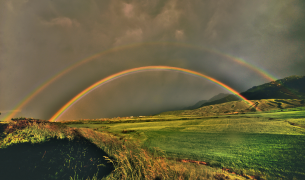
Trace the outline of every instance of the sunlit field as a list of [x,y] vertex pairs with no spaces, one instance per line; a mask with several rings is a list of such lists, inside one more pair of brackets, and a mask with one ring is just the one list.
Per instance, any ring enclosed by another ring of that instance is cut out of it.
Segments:
[[[267,179],[305,179],[304,167],[305,153],[305,130],[302,126],[305,122],[305,113],[302,108],[294,108],[292,109],[276,110],[263,113],[253,113],[236,115],[213,117],[205,117],[201,119],[195,119],[183,120],[173,116],[159,116],[160,119],[171,119],[171,121],[166,121],[156,120],[156,122],[115,123],[107,124],[85,123],[87,124],[71,124],[70,127],[84,127],[121,135],[127,138],[139,139],[145,147],[152,150],[155,146],[165,151],[167,157],[181,159],[203,161],[214,167],[223,168],[238,174],[246,174]],[[142,117],[142,121],[150,119]]]
[[161,150],[157,148],[151,148],[153,152],[149,151],[137,142],[119,135],[114,135],[111,133],[94,131],[87,128],[69,128],[64,126],[60,123],[48,123],[36,120],[19,120],[8,125],[2,124],[1,139],[0,144],[1,148],[0,151],[1,161],[0,165],[1,171],[1,177],[7,179],[48,179],[91,180],[142,179],[225,179],[244,179],[242,178],[212,167],[189,163],[187,164],[173,160],[168,160],[165,153]]
[[67,179],[71,180],[114,179],[241,179],[249,178],[254,179],[293,179],[300,180],[305,179],[304,167],[305,155],[305,112],[303,107],[242,114],[205,117],[187,115],[183,116],[169,115],[162,115],[89,120],[67,121],[52,123],[39,120],[16,120],[9,124],[2,123],[1,144],[0,154],[2,159],[0,165],[3,172],[3,177],[10,179]]

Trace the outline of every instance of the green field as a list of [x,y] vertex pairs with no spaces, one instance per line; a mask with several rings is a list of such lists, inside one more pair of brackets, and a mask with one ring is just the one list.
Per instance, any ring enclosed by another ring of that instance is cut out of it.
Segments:
[[[252,175],[259,175],[268,179],[305,179],[305,166],[303,162],[305,162],[305,128],[289,124],[292,122],[301,125],[305,125],[305,111],[295,108],[288,111],[280,112],[256,113],[234,115],[185,120],[181,119],[175,121],[175,116],[171,116],[171,121],[157,121],[155,117],[156,122],[145,122],[100,124],[96,123],[80,124],[70,124],[71,127],[82,127],[95,128],[99,131],[104,131],[122,135],[126,138],[140,139],[144,146],[149,148],[158,147],[166,152],[167,156],[171,157],[196,160],[205,161],[216,167],[221,167],[232,168],[234,172]],[[160,120],[167,116],[159,116]],[[125,133],[122,133],[124,129]]]
[[185,159],[192,159],[211,162],[220,167],[224,166],[232,168],[238,172],[242,171],[247,174],[267,174],[272,177],[280,177],[286,179],[294,179],[292,178],[304,179],[305,175],[304,170],[305,167],[303,162],[305,161],[304,151],[305,145],[305,140],[304,136],[294,135],[263,134],[241,133],[232,134],[222,133],[211,133],[189,132],[157,131],[148,132],[149,139],[146,141],[147,145],[159,147],[167,152],[171,156],[176,156]]

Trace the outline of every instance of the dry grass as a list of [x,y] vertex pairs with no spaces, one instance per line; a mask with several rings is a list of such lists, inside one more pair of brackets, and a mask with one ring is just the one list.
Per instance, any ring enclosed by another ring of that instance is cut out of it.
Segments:
[[30,121],[26,120],[21,120],[19,121],[14,121],[4,126],[4,130],[3,134],[6,136],[0,144],[1,149],[2,148],[8,146],[12,144],[22,143],[26,142],[37,143],[43,142],[50,138],[54,138],[57,137],[57,139],[62,139],[67,138],[71,141],[75,136],[75,128],[69,128],[61,127],[55,124],[49,123],[44,121],[34,120]]

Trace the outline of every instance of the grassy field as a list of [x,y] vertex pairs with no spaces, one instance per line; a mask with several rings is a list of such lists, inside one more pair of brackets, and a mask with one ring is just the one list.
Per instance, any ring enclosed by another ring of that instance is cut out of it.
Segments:
[[164,150],[171,156],[179,157],[183,159],[190,159],[208,162],[217,167],[222,167],[233,168],[236,173],[244,173],[254,175],[264,175],[268,179],[278,178],[289,179],[297,178],[298,179],[304,179],[305,175],[304,170],[304,149],[305,139],[303,136],[293,135],[261,134],[239,133],[232,134],[220,133],[203,133],[162,131],[164,132],[152,132],[148,133],[149,137],[146,142],[147,146],[154,147],[158,147]]
[[146,179],[150,180],[167,179],[188,179],[192,180],[203,179],[245,179],[242,177],[236,176],[212,167],[174,161],[166,159],[162,151],[155,148],[152,154],[135,141],[110,133],[94,131],[89,128],[71,128],[59,123],[51,123],[43,121],[31,120],[19,120],[8,124],[1,124],[0,129],[0,160],[1,178],[16,180],[22,179],[29,180],[35,179],[48,180],[58,179],[77,180],[101,180],[115,180],[119,179],[126,180],[135,180]]
[[[199,119],[184,119],[174,120],[180,116],[169,116],[166,118],[171,120],[167,121],[146,122],[99,124],[95,123],[79,124],[72,124],[68,126],[80,128],[83,127],[91,128],[100,131],[108,132],[128,138],[141,140],[142,145],[150,149],[157,147],[165,151],[167,156],[173,158],[189,159],[208,162],[213,167],[223,167],[230,168],[235,172],[241,174],[257,175],[266,179],[305,179],[304,165],[305,159],[305,128],[296,125],[305,125],[305,111],[301,108],[295,108],[293,109],[272,111],[265,113],[254,113],[214,117],[206,117]],[[161,119],[165,119],[166,116],[157,116]],[[290,122],[296,123],[293,126]]]
[[1,161],[0,168],[3,172],[1,176],[10,179],[62,179],[77,180],[84,179],[88,180],[141,179],[239,179],[249,178],[254,179],[289,179],[300,180],[305,179],[304,167],[305,157],[305,107],[286,109],[277,109],[264,112],[250,112],[243,114],[204,117],[197,115],[164,115],[133,117],[121,117],[106,119],[71,121],[52,123],[36,120],[20,120],[7,124],[0,123],[0,156]]

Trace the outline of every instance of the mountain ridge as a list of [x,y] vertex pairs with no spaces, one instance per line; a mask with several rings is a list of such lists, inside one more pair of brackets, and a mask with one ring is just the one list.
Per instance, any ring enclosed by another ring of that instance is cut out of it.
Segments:
[[[272,110],[277,109],[290,108],[302,106],[305,106],[305,76],[288,76],[288,77],[267,83],[258,86],[254,86],[246,91],[241,93],[240,94],[250,101],[255,104],[255,106],[264,111]],[[208,116],[212,114],[216,115],[219,114],[234,113],[238,112],[240,113],[253,111],[254,109],[250,107],[236,95],[230,94],[220,99],[213,101],[203,103],[199,108],[190,110],[182,110],[166,112],[160,114],[194,114],[199,115]]]

